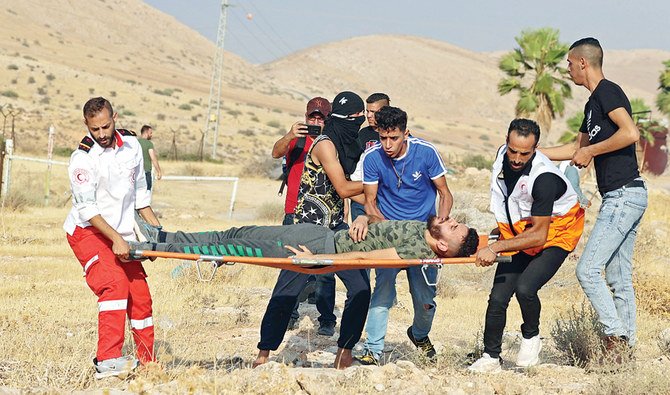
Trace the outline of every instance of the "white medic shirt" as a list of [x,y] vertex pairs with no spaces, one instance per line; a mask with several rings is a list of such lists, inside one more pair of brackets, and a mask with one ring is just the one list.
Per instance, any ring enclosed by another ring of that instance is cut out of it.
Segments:
[[116,141],[113,147],[104,149],[93,140],[90,134],[80,143],[80,147],[72,153],[68,169],[72,195],[73,206],[66,219],[63,228],[71,236],[77,226],[84,228],[92,225],[88,221],[98,214],[127,241],[135,240],[133,229],[134,221],[134,210],[149,206],[151,197],[147,189],[145,174],[143,168],[143,159],[141,147],[136,137],[131,135],[123,135],[116,130]]

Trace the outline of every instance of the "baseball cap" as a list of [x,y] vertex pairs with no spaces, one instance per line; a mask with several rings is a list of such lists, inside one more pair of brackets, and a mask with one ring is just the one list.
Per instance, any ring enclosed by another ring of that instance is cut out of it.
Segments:
[[331,106],[330,102],[326,99],[322,97],[314,97],[307,103],[306,112],[308,116],[314,113],[319,113],[325,117],[331,113]]
[[344,117],[364,111],[364,104],[363,100],[360,96],[353,92],[349,91],[345,91],[337,94],[333,101],[332,109],[332,113]]

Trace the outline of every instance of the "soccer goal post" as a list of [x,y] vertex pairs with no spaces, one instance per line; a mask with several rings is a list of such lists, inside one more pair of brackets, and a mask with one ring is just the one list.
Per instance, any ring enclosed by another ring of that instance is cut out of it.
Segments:
[[202,176],[163,176],[160,181],[181,181],[202,182],[204,181],[209,182],[213,181],[216,182],[233,182],[233,187],[231,195],[228,213],[228,218],[232,219],[234,208],[239,179],[238,177],[224,177]]

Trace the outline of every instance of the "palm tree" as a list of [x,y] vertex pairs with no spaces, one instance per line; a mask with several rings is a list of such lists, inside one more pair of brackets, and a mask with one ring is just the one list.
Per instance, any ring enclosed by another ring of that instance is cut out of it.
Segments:
[[630,102],[632,111],[633,119],[637,126],[640,133],[640,137],[653,145],[654,139],[652,132],[657,124],[651,121],[651,108],[640,98],[633,98]]
[[670,59],[662,63],[665,65],[665,69],[659,77],[659,90],[661,90],[657,97],[656,104],[660,112],[670,117]]
[[567,70],[559,66],[560,62],[564,61],[569,48],[567,44],[559,42],[559,31],[551,28],[543,28],[535,30],[525,30],[515,39],[519,47],[504,55],[499,62],[499,68],[508,76],[500,81],[497,89],[502,96],[514,90],[519,91],[519,99],[516,105],[516,116],[533,117],[538,123],[546,136],[550,131],[552,119],[556,119],[556,114],[563,115],[565,106],[564,98],[571,98],[571,88],[566,78]]
[[563,144],[574,142],[577,138],[579,131],[584,119],[584,112],[579,112],[567,120],[567,124],[568,128],[561,136],[557,142]]

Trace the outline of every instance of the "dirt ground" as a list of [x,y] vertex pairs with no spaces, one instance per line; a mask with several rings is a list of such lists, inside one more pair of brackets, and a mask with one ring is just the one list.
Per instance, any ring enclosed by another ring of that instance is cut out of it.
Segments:
[[[660,335],[670,327],[670,276],[667,271],[669,260],[665,253],[670,215],[670,196],[666,177],[652,179],[650,206],[639,234],[635,258],[639,313],[639,340],[636,363],[628,369],[607,374],[569,365],[567,355],[557,348],[552,331],[559,322],[567,322],[571,309],[584,306],[584,297],[573,273],[581,248],[571,255],[556,276],[540,293],[543,305],[541,332],[544,343],[540,366],[519,370],[513,364],[519,343],[520,312],[515,300],[510,305],[504,343],[504,371],[496,375],[469,374],[467,354],[479,351],[484,316],[493,270],[466,265],[443,268],[439,285],[436,318],[430,335],[439,353],[436,362],[425,361],[416,351],[404,334],[412,319],[412,306],[405,275],[398,276],[398,303],[391,311],[384,359],[381,367],[354,367],[341,371],[332,369],[337,337],[328,338],[316,335],[318,313],[313,305],[302,303],[299,328],[288,332],[280,348],[272,354],[272,362],[253,370],[250,366],[255,357],[261,319],[278,271],[240,264],[220,268],[211,282],[197,282],[194,269],[179,261],[162,259],[145,263],[153,296],[157,354],[160,365],[141,368],[129,377],[94,380],[91,361],[95,351],[97,312],[96,298],[86,286],[79,266],[66,243],[61,226],[69,206],[32,204],[13,210],[16,201],[3,207],[0,216],[0,362],[0,393],[117,393],[123,391],[139,393],[277,393],[328,394],[347,392],[364,393],[469,394],[520,393],[529,394],[562,393],[570,394],[663,393],[670,391],[670,348]],[[159,180],[153,203],[167,229],[199,230],[220,229],[235,225],[277,223],[271,213],[281,210],[282,198],[275,195],[279,182],[261,178],[242,178],[239,182],[233,219],[227,219],[232,185],[223,183],[193,184]],[[453,213],[480,228],[492,227],[491,218],[486,211],[488,191],[472,179],[476,171],[467,171],[448,180],[457,200]],[[40,168],[24,167],[16,189],[41,195],[29,179],[43,180]],[[227,170],[210,164],[198,165],[200,175],[226,175]],[[336,312],[339,321],[346,292],[338,281]],[[168,162],[164,166],[167,174],[177,174],[183,170],[183,164]],[[592,222],[599,204],[596,200],[588,213],[588,224]],[[56,189],[65,181],[57,177],[53,180]],[[128,337],[125,350],[132,353],[132,343]]]

